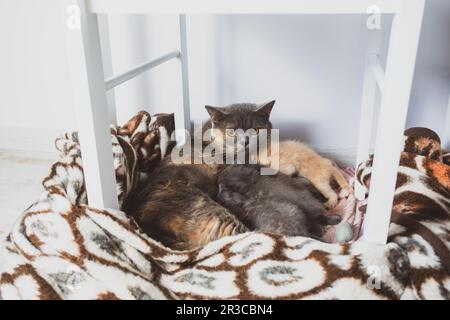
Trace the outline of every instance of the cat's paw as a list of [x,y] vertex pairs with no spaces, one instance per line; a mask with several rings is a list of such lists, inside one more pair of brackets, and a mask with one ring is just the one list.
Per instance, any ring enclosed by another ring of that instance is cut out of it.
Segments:
[[342,188],[339,193],[339,197],[340,199],[347,198],[351,195],[353,194],[353,189],[349,186]]
[[331,209],[335,207],[338,203],[338,198],[337,194],[333,193],[333,195],[328,195],[328,199],[324,204],[327,209]]
[[284,174],[289,176],[294,177],[298,176],[297,167],[296,169],[295,165],[290,164],[285,166],[281,168],[280,167],[280,171]]

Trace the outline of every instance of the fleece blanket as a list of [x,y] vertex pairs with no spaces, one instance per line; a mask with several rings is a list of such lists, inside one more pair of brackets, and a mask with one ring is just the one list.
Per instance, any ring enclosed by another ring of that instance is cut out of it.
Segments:
[[[391,224],[389,244],[379,245],[359,241],[349,244],[330,244],[303,237],[286,237],[281,235],[264,233],[247,233],[220,239],[198,249],[182,252],[173,251],[143,234],[135,223],[123,211],[88,207],[83,178],[82,163],[77,134],[66,134],[57,140],[56,145],[61,154],[60,160],[54,164],[43,183],[45,191],[25,212],[7,236],[1,252],[3,262],[0,268],[0,292],[3,299],[434,299],[450,299],[450,278],[443,259],[438,253],[433,242],[423,237],[412,228]],[[151,116],[142,111],[122,127],[111,127],[118,192],[121,203],[133,188],[138,186],[170,148],[168,138],[173,130],[173,119],[168,115]],[[441,161],[408,150],[408,162],[402,162],[401,173],[407,172],[410,176],[397,188],[396,207],[400,210],[409,206],[410,210],[402,211],[424,224],[449,247],[448,166]],[[370,180],[370,160],[358,169],[359,182],[368,184]],[[434,183],[426,191],[417,185],[417,179]],[[413,202],[408,202],[405,192],[414,192],[417,196]]]

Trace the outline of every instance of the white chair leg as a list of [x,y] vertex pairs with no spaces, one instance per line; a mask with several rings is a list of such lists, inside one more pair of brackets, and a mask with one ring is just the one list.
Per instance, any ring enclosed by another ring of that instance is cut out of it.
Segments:
[[69,7],[79,7],[80,21],[79,28],[72,29],[67,31],[67,40],[69,63],[72,80],[74,105],[76,110],[84,173],[89,205],[93,207],[106,208],[118,208],[118,204],[109,125],[109,121],[103,70],[101,56],[97,19],[96,15],[87,12],[85,0],[66,0]]
[[450,94],[449,97],[446,117],[444,125],[444,134],[442,144],[442,148],[445,148],[447,151],[450,147]]
[[183,105],[182,109],[178,109],[175,113],[175,123],[177,131],[177,144],[184,144],[186,138],[184,134],[184,130],[191,131],[190,106],[189,86],[188,71],[188,62],[187,43],[186,22],[186,18],[185,14],[180,14],[179,17],[180,39],[180,55],[181,71],[182,89]]
[[[109,30],[109,18],[108,14],[99,14],[98,17],[98,21],[100,40],[103,64],[105,79],[113,76],[112,58],[110,37]],[[114,88],[106,92],[107,98],[109,117],[110,122],[117,125],[117,114]]]
[[[376,79],[371,66],[370,60],[373,55],[379,55],[379,53],[381,42],[381,30],[371,30],[369,36],[369,44],[366,55],[362,98],[360,120],[359,125],[358,146],[356,160],[356,166],[357,166],[368,158],[370,151],[370,145],[372,133],[375,98],[376,100],[377,84]],[[355,195],[358,200],[363,200],[365,197],[365,188],[355,180]]]
[[390,40],[390,46],[387,61],[385,80],[385,88],[381,103],[380,115],[376,139],[375,152],[367,212],[365,219],[363,240],[384,244],[387,239],[392,207],[403,136],[413,78],[415,64],[424,8],[424,0],[408,0],[403,2],[402,10],[394,16]]

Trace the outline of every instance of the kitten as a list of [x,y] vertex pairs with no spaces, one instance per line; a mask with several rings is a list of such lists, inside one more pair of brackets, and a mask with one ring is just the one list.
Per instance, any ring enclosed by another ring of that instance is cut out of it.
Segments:
[[300,177],[290,177],[281,173],[270,176],[261,175],[259,166],[251,165],[233,165],[227,167],[218,174],[218,182],[219,188],[218,201],[232,212],[252,231],[274,232],[289,236],[303,236],[321,239],[322,233],[322,224],[338,224],[342,218],[338,216],[325,216],[326,211],[321,201],[315,197],[313,188],[306,178]]
[[[189,250],[201,246],[224,236],[247,232],[248,228],[223,206],[215,200],[218,193],[217,180],[217,174],[220,164],[212,163],[193,164],[189,163],[177,163],[168,156],[162,160],[156,169],[150,176],[143,189],[129,197],[124,206],[124,211],[132,215],[143,231],[152,238],[171,248],[179,250]],[[211,119],[204,125],[204,130],[214,129],[211,135],[211,141],[207,141],[203,147],[211,143],[218,147],[224,145],[223,135],[234,137],[235,130],[240,129],[246,130],[260,128],[271,129],[271,124],[269,120],[274,101],[262,105],[250,104],[237,104],[222,108],[206,106]],[[238,141],[232,151],[236,152],[246,147],[247,141]],[[180,148],[175,148],[173,152],[178,152]],[[199,154],[191,153],[191,157]]]
[[[329,160],[320,156],[305,144],[295,141],[285,141],[278,144],[279,150],[279,172],[291,176],[300,175],[308,179],[314,186],[326,199],[326,208],[332,208],[336,206],[338,202],[338,193],[332,188],[331,184],[334,180],[344,192],[340,193],[345,196],[354,192],[339,169]],[[270,152],[263,150],[258,155],[258,163],[265,166],[271,166]]]

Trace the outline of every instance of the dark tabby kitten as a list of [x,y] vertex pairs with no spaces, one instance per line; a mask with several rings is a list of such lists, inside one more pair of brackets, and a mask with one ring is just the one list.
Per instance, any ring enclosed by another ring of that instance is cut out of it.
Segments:
[[274,232],[290,236],[302,236],[320,239],[322,235],[322,224],[338,224],[342,218],[338,216],[326,216],[324,205],[313,193],[318,193],[305,177],[292,177],[279,173],[274,176],[265,176],[260,174],[260,168],[255,165],[233,165],[227,167],[218,174],[218,182],[219,188],[218,201],[230,210],[251,230]]
[[[202,246],[212,241],[228,235],[238,234],[249,230],[237,218],[215,200],[218,194],[217,179],[217,173],[221,165],[206,163],[201,164],[175,163],[168,155],[159,165],[149,178],[146,186],[139,192],[128,199],[124,206],[124,210],[132,215],[143,231],[151,237],[161,242],[168,247],[179,250],[187,250]],[[250,104],[237,104],[222,108],[207,106],[206,108],[211,118],[204,126],[204,130],[213,128],[224,134],[231,136],[233,130],[239,129],[271,128],[269,117],[274,101],[262,105]],[[210,142],[221,147],[225,141],[218,135],[214,135]],[[236,151],[245,147],[247,141],[238,141]],[[196,156],[193,152],[191,157]]]

